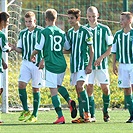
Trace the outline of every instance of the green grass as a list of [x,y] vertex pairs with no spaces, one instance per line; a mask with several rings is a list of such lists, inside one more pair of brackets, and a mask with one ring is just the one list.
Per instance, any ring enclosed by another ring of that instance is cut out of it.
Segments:
[[64,115],[66,120],[66,124],[55,125],[51,123],[56,120],[56,115],[54,111],[52,110],[50,111],[43,111],[45,112],[39,111],[38,120],[36,123],[31,123],[19,122],[18,119],[20,113],[16,112],[11,112],[7,114],[4,113],[0,114],[2,119],[3,121],[4,119],[4,123],[0,125],[0,133],[133,133],[133,123],[125,123],[125,121],[129,118],[129,114],[127,110],[115,110],[109,111],[109,113],[111,117],[111,121],[107,123],[103,122],[102,113],[101,109],[96,111],[96,116],[97,122],[93,123],[74,124],[71,123],[71,121],[70,112],[67,110],[63,110]]

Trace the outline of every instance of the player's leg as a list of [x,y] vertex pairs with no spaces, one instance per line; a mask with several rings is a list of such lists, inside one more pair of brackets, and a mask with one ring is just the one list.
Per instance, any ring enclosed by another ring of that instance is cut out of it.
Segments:
[[108,109],[110,104],[110,92],[109,85],[105,84],[101,84],[101,86],[103,93],[102,100],[103,98],[103,119],[106,123],[107,122],[110,120],[110,117],[108,113]]
[[124,89],[125,101],[128,106],[127,107],[129,111],[130,117],[126,122],[127,123],[133,123],[133,102],[132,93],[131,95],[132,89],[130,88],[126,88]]
[[95,75],[95,71],[94,70],[90,73],[92,74],[88,74],[87,83],[87,84],[86,88],[89,100],[89,106],[91,117],[92,122],[95,122],[96,121],[95,116],[95,105],[93,92],[94,88],[93,87]]
[[84,70],[81,70],[77,72],[76,82],[77,80],[76,85],[76,89],[79,97],[81,101],[82,106],[84,111],[84,122],[91,122],[90,118],[91,116],[90,115],[89,106],[89,102],[87,93],[84,87],[85,86],[85,82],[87,78],[87,76]]
[[81,102],[83,107],[84,113],[84,121],[87,122],[91,122],[90,119],[91,118],[89,108],[89,102],[87,93],[85,89],[84,88],[84,81],[80,80],[81,81],[77,81],[77,89],[78,91],[82,102]]
[[52,123],[55,124],[64,124],[65,122],[65,120],[62,112],[60,98],[58,94],[57,95],[58,91],[57,88],[50,88],[51,95],[52,103],[58,116],[58,119],[54,122]]
[[30,78],[31,78],[29,73],[30,73],[28,69],[27,70],[27,65],[25,61],[22,61],[22,64],[20,70],[20,75],[18,81],[19,86],[18,84],[19,89],[18,87],[19,95],[19,97],[23,107],[23,110],[19,117],[19,121],[22,121],[27,119],[28,117],[29,119],[30,113],[30,112],[28,108],[27,99],[27,93],[26,88],[28,81],[29,83]]
[[88,76],[87,83],[88,81],[87,86],[86,88],[89,100],[89,105],[91,116],[92,122],[95,122],[96,121],[95,116],[95,105],[93,92],[94,88],[93,89],[94,85],[93,87],[95,76],[95,70],[93,70],[90,75],[89,73]]
[[58,88],[57,90],[58,85],[61,85],[63,80],[64,79],[59,80],[60,76],[59,75],[61,74],[56,74],[51,72],[47,70],[46,71],[45,76],[46,74],[46,79],[45,79],[46,81],[45,86],[50,88],[52,103],[58,116],[58,119],[54,122],[52,123],[57,124],[61,124],[65,123],[65,119],[63,115],[61,107],[61,103],[60,98],[58,94]]
[[[129,75],[130,79],[131,87],[127,88],[129,89],[124,89],[124,92],[126,105],[129,111],[130,117],[126,122],[127,123],[133,123],[133,97],[132,93],[133,87],[133,64],[129,65],[126,66],[129,67]],[[128,85],[130,84],[125,84]]]
[[[0,96],[2,94],[3,90],[3,73],[0,72]],[[2,122],[4,121],[0,120],[0,124],[4,123]]]
[[65,73],[61,73],[63,74],[58,74],[58,91],[61,95],[67,102],[70,109],[72,119],[73,117],[74,119],[77,115],[77,113],[76,102],[70,98],[70,96],[67,90],[64,86],[61,86],[62,82],[64,78]]
[[76,90],[78,98],[78,102],[79,116],[81,116],[77,118],[73,120],[72,119],[72,123],[84,123],[84,111],[82,101],[79,94],[77,87],[77,85],[75,85]]
[[31,75],[32,79],[32,84],[33,98],[33,112],[30,118],[25,121],[28,122],[35,122],[37,121],[38,111],[40,105],[40,101],[41,97],[40,96],[40,92],[39,88],[42,87],[43,83],[42,85],[43,78],[42,80],[42,75],[43,71],[38,69],[38,68],[35,64],[31,63],[30,62],[30,67],[29,67],[32,77]]
[[19,81],[19,97],[22,104],[23,110],[20,115],[18,119],[20,120],[18,121],[22,121],[27,119],[28,117],[29,119],[30,113],[30,112],[28,108],[27,99],[26,85],[27,85],[25,82]]
[[108,113],[108,109],[110,104],[110,90],[109,86],[110,82],[109,76],[108,69],[102,69],[100,70],[96,70],[96,78],[100,85],[103,93],[102,100],[103,98],[103,111],[102,109],[103,113],[103,119],[106,123],[107,122],[110,120],[110,117]]

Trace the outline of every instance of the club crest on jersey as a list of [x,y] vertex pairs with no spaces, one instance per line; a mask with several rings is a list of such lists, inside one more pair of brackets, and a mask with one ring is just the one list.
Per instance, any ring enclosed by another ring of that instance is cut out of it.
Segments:
[[133,36],[130,36],[130,41],[133,41]]
[[98,29],[97,34],[100,35],[100,30],[99,31]]
[[81,38],[81,33],[79,33],[78,36],[78,38]]
[[35,32],[34,34],[33,32],[33,38],[37,37],[36,36]]

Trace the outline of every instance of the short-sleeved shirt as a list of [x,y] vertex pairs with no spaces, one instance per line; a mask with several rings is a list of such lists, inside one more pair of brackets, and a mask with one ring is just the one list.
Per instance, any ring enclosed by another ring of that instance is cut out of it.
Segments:
[[89,24],[84,25],[90,29],[93,34],[93,42],[94,52],[93,65],[93,69],[104,69],[108,68],[108,59],[109,58],[105,57],[100,65],[101,66],[96,67],[95,65],[94,67],[94,62],[103,54],[107,51],[108,47],[112,45],[113,41],[113,36],[109,27],[100,23],[99,22],[95,28],[91,28]]
[[68,40],[71,47],[71,52],[70,65],[71,73],[74,73],[79,71],[80,70],[85,70],[85,69],[89,62],[89,49],[88,45],[92,45],[93,41],[92,33],[87,29],[87,27],[81,25],[79,29],[76,31],[74,31],[74,28],[69,29],[68,32]]
[[[23,60],[27,60],[30,61],[30,57],[35,47],[35,45],[37,42],[37,40],[41,31],[43,28],[39,26],[36,26],[34,30],[33,31],[29,31],[27,28],[23,30],[20,32],[17,46],[18,48],[22,49],[22,58]],[[42,57],[42,53],[40,51],[40,53],[36,55],[36,59],[35,64],[38,65]]]
[[0,72],[3,72],[2,59],[2,52],[5,52],[9,50],[9,47],[7,43],[8,43],[7,39],[5,35],[1,30],[0,33]]
[[[44,59],[45,63],[45,66],[46,70],[47,70],[53,73],[59,74],[65,72],[66,68],[66,63],[63,53],[63,48],[65,45],[65,44],[67,41],[65,32],[56,26],[49,26],[47,27],[43,30],[42,31],[40,36],[38,40],[38,43],[35,47],[36,50],[43,50]],[[69,49],[68,47],[67,49]]]
[[119,63],[132,64],[133,62],[133,29],[129,30],[131,31],[125,34],[123,30],[124,29],[117,31],[115,34],[113,43],[112,47],[112,51],[110,51],[114,54],[116,54],[116,59]]

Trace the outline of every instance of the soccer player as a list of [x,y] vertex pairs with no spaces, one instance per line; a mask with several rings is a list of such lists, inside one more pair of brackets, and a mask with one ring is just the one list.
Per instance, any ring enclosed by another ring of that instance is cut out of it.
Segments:
[[[20,33],[19,35],[19,39],[17,45],[18,46],[13,49],[17,52],[22,54],[22,64],[20,69],[20,73],[18,81],[18,85],[19,95],[23,108],[23,110],[18,119],[19,121],[32,122],[36,122],[37,120],[38,110],[40,103],[40,92],[39,88],[42,87],[42,73],[39,69],[38,65],[41,60],[41,56],[40,55],[38,55],[42,53],[37,54],[35,59],[34,62],[32,62],[30,61],[30,57],[33,51],[41,30],[44,29],[41,27],[36,25],[36,20],[34,12],[29,11],[29,12],[26,13],[24,18],[25,20],[25,24],[27,28],[23,29]],[[32,83],[33,101],[33,113],[31,114],[28,107],[27,102],[27,93],[26,88],[27,84],[32,78]]]
[[64,76],[66,68],[66,62],[63,53],[63,47],[64,47],[69,50],[69,46],[68,48],[65,46],[68,42],[66,38],[65,32],[63,31],[55,25],[55,23],[57,19],[57,11],[54,9],[47,9],[45,13],[45,19],[47,27],[43,30],[42,31],[39,40],[38,38],[38,43],[39,44],[35,45],[35,49],[32,54],[31,56],[31,60],[34,59],[34,55],[35,55],[41,50],[43,50],[44,59],[46,71],[45,74],[46,74],[45,81],[46,81],[45,86],[50,88],[52,102],[56,112],[58,116],[58,119],[54,122],[52,123],[57,124],[61,124],[65,123],[65,119],[62,112],[60,98],[58,94],[58,91],[69,104],[70,105],[71,113],[72,118],[75,118],[77,114],[77,112],[76,105],[74,101],[70,99],[69,95],[65,87],[62,86],[61,87]]
[[[5,35],[2,31],[2,29],[7,27],[9,24],[9,14],[6,12],[0,12],[0,96],[2,94],[3,90],[3,69],[7,69],[7,65],[3,59],[2,56],[2,52],[7,52],[11,51],[11,49],[8,45],[7,43],[7,39]],[[0,119],[0,123],[3,123],[2,119],[1,121]]]
[[96,82],[101,87],[103,94],[102,98],[103,100],[103,118],[105,122],[107,122],[111,119],[110,118],[108,114],[108,109],[110,101],[110,91],[109,87],[110,81],[109,81],[108,62],[108,58],[107,58],[110,54],[113,41],[113,37],[111,31],[108,26],[102,24],[97,22],[99,15],[97,8],[93,6],[90,6],[87,10],[87,14],[88,24],[84,25],[89,28],[93,34],[93,41],[94,53],[92,73],[88,75],[88,80],[87,91],[89,99],[90,110],[92,121],[93,122],[95,122],[96,121],[95,116],[95,108],[94,97],[93,93],[94,85]]
[[[118,71],[118,86],[121,88],[123,88],[124,92],[125,101],[127,105],[127,107],[129,111],[130,117],[126,122],[127,123],[133,123],[133,99],[132,95],[133,81],[133,29],[131,26],[131,25],[133,21],[133,17],[132,13],[128,12],[122,12],[120,16],[120,24],[122,29],[116,32],[114,38],[113,45],[112,45],[113,63],[113,72],[116,76]],[[116,62],[118,61],[119,63],[119,67],[117,68]]]
[[[70,62],[70,67],[71,71],[70,84],[75,86],[78,97],[79,109],[79,113],[80,117],[74,120],[72,120],[72,123],[78,123],[91,122],[90,117],[89,107],[89,103],[87,93],[84,87],[87,76],[87,74],[91,73],[92,69],[93,50],[92,43],[93,43],[92,39],[92,35],[91,32],[89,32],[87,28],[81,25],[79,21],[80,21],[81,11],[78,9],[74,8],[67,10],[68,17],[68,21],[72,28],[68,30],[68,39],[70,47],[70,55],[71,53]],[[90,53],[90,58],[89,55],[89,51]]]

